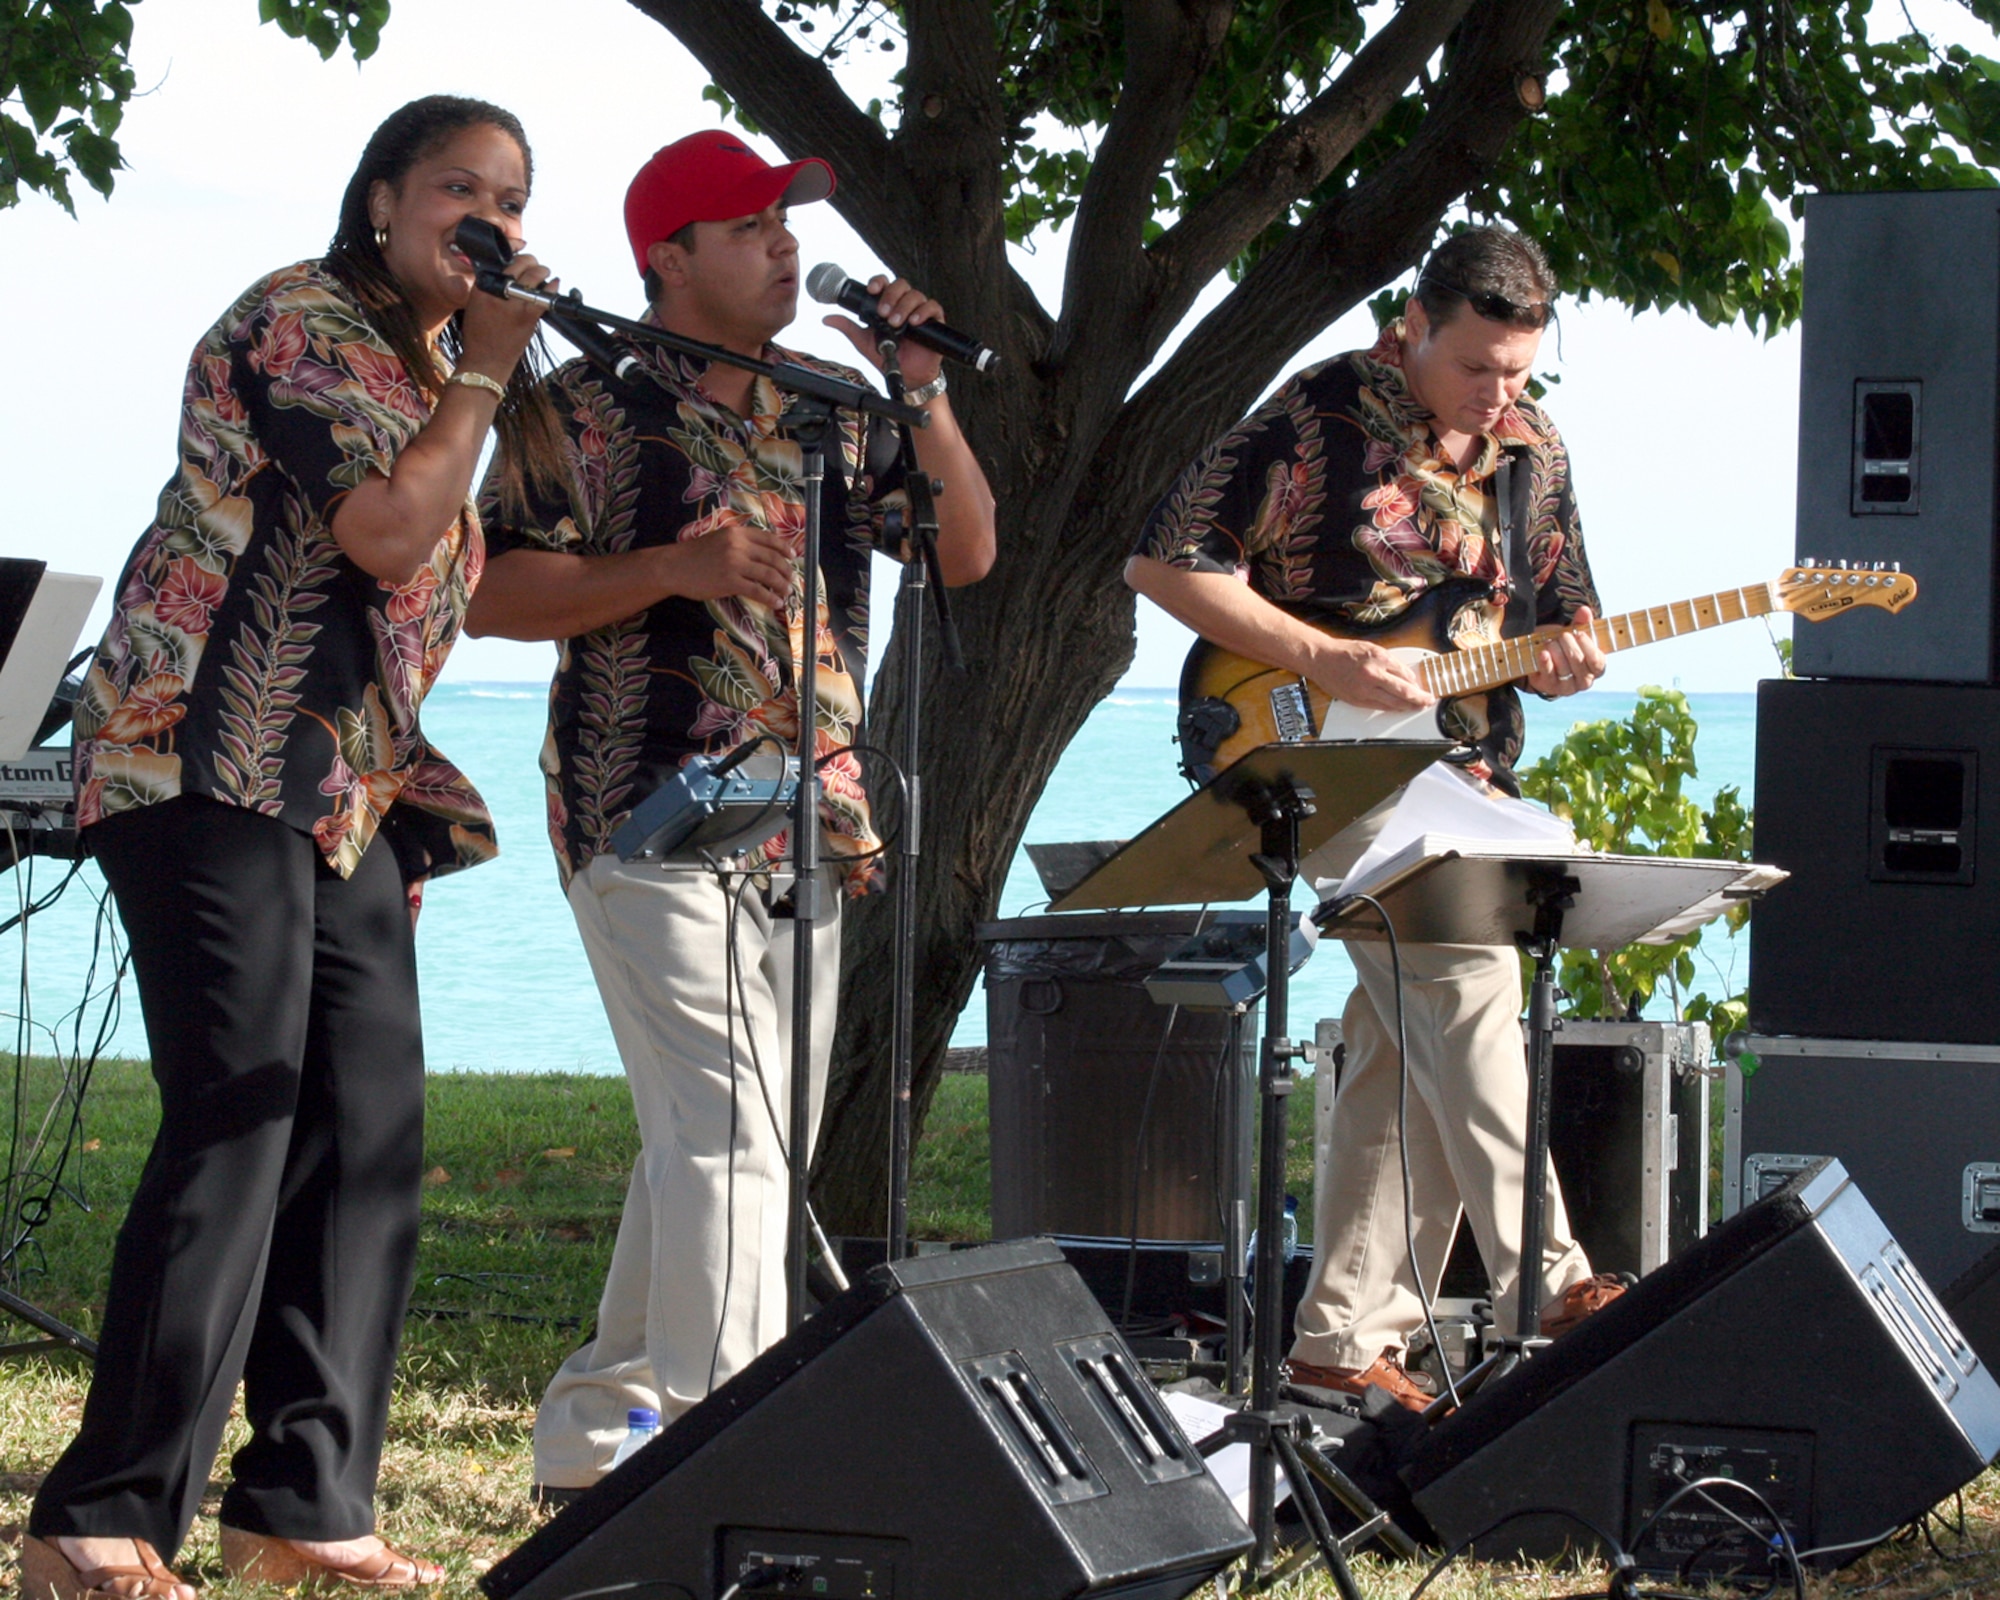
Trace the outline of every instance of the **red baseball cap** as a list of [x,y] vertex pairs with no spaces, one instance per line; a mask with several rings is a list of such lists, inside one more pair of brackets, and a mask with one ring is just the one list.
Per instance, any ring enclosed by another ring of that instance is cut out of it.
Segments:
[[770,165],[735,133],[715,128],[693,134],[659,149],[637,173],[627,191],[624,208],[628,236],[640,272],[646,271],[648,248],[693,222],[728,220],[756,213],[775,203],[798,204],[824,199],[833,193],[836,179],[829,163],[815,157],[777,166]]

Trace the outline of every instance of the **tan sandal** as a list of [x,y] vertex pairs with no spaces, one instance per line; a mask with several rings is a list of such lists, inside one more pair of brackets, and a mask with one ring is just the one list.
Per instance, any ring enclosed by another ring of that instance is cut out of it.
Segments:
[[139,1565],[107,1565],[86,1569],[77,1568],[53,1541],[29,1536],[25,1539],[21,1562],[22,1600],[194,1600],[195,1589],[177,1577],[146,1540],[133,1540]]
[[345,1564],[330,1563],[304,1553],[290,1540],[224,1526],[219,1530],[222,1565],[235,1578],[285,1587],[300,1586],[311,1588],[346,1586],[390,1590],[435,1586],[445,1579],[444,1569],[436,1564],[400,1554],[384,1542],[375,1553]]

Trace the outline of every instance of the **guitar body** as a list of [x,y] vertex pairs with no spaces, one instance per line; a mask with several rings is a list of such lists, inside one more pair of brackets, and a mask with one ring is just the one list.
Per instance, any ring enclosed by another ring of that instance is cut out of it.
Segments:
[[[1485,692],[1440,700],[1433,707],[1412,712],[1372,711],[1334,700],[1321,688],[1291,671],[1272,668],[1198,638],[1185,661],[1180,686],[1179,741],[1182,747],[1182,772],[1201,784],[1250,751],[1268,743],[1320,739],[1348,741],[1443,738],[1459,744],[1477,744],[1490,733]],[[1430,589],[1393,622],[1377,629],[1326,629],[1377,644],[1420,675],[1426,662],[1451,650],[1454,623],[1462,623],[1468,605],[1493,613],[1492,585],[1484,580],[1454,579]]]

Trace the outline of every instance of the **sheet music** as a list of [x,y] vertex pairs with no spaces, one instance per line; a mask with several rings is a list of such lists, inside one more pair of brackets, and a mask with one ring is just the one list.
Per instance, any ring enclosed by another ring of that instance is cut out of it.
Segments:
[[[1234,1442],[1206,1458],[1207,1469],[1230,1499],[1239,1516],[1248,1522],[1250,1490],[1250,1452],[1248,1444]],[[1186,1436],[1197,1444],[1220,1429],[1231,1413],[1228,1408],[1193,1395],[1167,1390],[1160,1396]],[[1276,1504],[1282,1505],[1290,1493],[1289,1481],[1281,1470],[1276,1479]]]
[[1323,899],[1367,891],[1416,859],[1456,848],[1460,854],[1532,854],[1575,853],[1579,848],[1569,824],[1540,807],[1498,792],[1441,761],[1422,772],[1409,783],[1376,839],[1340,880],[1320,879],[1314,886]]

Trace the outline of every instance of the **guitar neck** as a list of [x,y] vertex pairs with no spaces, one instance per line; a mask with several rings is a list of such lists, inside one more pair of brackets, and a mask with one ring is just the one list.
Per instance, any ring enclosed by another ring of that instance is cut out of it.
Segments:
[[[1597,645],[1606,654],[1772,613],[1782,608],[1774,584],[1764,583],[1600,619],[1591,628]],[[1476,693],[1531,676],[1542,641],[1529,635],[1432,655],[1422,662],[1419,675],[1431,692],[1441,698]]]

